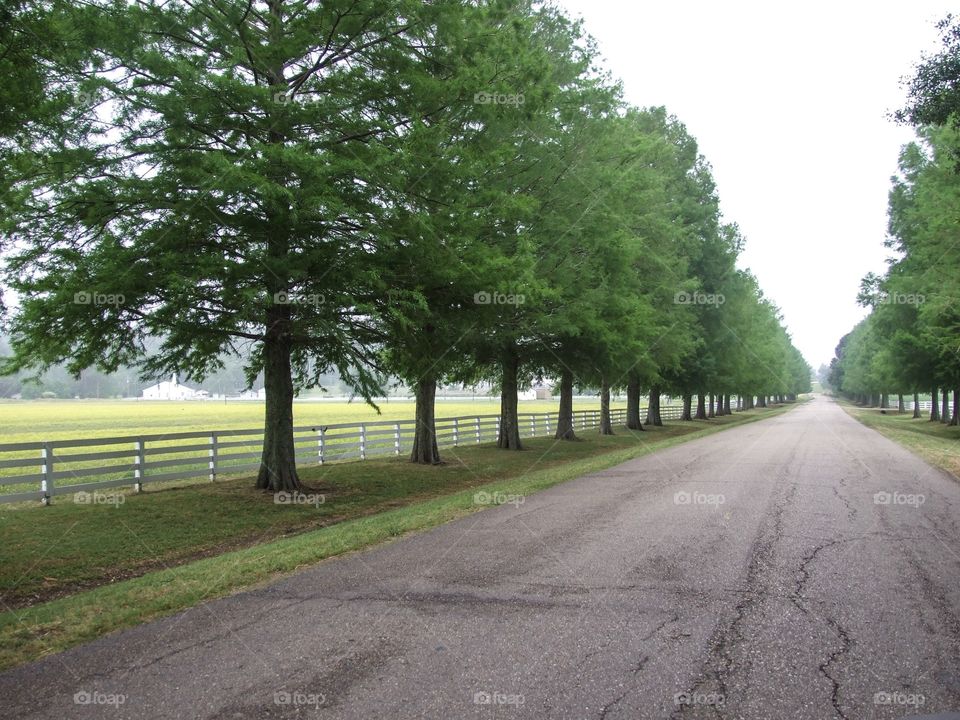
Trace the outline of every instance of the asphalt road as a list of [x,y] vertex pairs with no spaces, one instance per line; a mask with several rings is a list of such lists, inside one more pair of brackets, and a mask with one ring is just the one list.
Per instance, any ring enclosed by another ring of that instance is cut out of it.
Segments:
[[208,603],[176,616],[111,636],[0,676],[0,716],[14,718],[606,718],[738,718],[763,719],[898,718],[960,711],[960,483],[853,420],[828,400],[819,399],[779,416],[711,435],[456,521],[424,534],[327,562],[263,589]]

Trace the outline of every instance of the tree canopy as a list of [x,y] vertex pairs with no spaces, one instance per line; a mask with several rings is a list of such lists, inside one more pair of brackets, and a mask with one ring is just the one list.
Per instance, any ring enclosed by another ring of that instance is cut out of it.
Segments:
[[175,372],[198,381],[219,369],[225,356],[242,357],[249,380],[263,373],[266,390],[265,437],[258,486],[275,491],[299,489],[293,434],[293,397],[334,372],[369,402],[392,376],[417,389],[418,419],[414,461],[438,462],[432,400],[438,383],[491,378],[502,390],[501,448],[518,449],[517,390],[535,378],[560,378],[562,421],[574,383],[608,393],[626,387],[635,411],[642,391],[725,396],[731,394],[791,396],[809,389],[809,370],[753,276],[735,266],[744,242],[737,227],[723,222],[709,165],[680,121],[662,108],[632,108],[600,65],[595,45],[578,24],[550,5],[518,0],[389,0],[164,2],[24,2],[10,9],[1,61],[21,84],[0,119],[5,167],[2,189],[3,280],[18,300],[4,316],[12,350],[3,367],[7,373],[65,362],[70,372],[138,366],[146,378]]

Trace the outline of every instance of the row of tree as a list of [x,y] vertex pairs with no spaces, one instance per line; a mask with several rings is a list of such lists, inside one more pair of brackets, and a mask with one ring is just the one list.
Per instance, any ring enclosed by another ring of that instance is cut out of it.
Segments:
[[[439,462],[433,418],[437,383],[494,380],[501,388],[500,448],[520,449],[516,392],[535,377],[556,378],[560,388],[559,438],[571,439],[573,386],[600,387],[604,432],[610,432],[610,389],[627,390],[630,428],[641,429],[640,393],[650,393],[647,421],[658,425],[661,393],[683,396],[687,417],[730,412],[730,396],[787,398],[808,390],[810,371],[751,274],[734,267],[743,242],[737,226],[722,223],[711,172],[684,126],[663,109],[626,106],[617,83],[600,69],[593,40],[555,7],[525,0],[389,0],[162,2],[72,4],[21,0],[11,34],[19,74],[39,84],[38,95],[18,96],[19,122],[4,123],[1,229],[7,246],[4,280],[20,298],[7,319],[13,349],[7,372],[66,360],[71,371],[138,364],[150,377],[174,372],[198,380],[216,369],[224,352],[246,357],[248,378],[263,372],[267,401],[260,488],[295,491],[300,485],[294,460],[293,397],[332,368],[362,396],[372,398],[392,376],[416,389],[417,424],[413,461]],[[161,338],[159,349],[145,353],[147,338]]]
[[960,127],[956,110],[960,109],[960,25],[949,18],[941,22],[943,49],[920,64],[909,85],[909,104],[897,117],[915,126],[918,139],[902,148],[897,175],[893,176],[888,205],[888,234],[885,245],[895,252],[885,275],[868,274],[862,281],[858,301],[870,309],[869,315],[841,340],[830,369],[829,384],[862,404],[889,408],[889,393],[899,394],[899,409],[904,409],[903,394],[914,395],[914,416],[919,418],[919,394],[931,394],[930,419],[957,424],[960,406]]

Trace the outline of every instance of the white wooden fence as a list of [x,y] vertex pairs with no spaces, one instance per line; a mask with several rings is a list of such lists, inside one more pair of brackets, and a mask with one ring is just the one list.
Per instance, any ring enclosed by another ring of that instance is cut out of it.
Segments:
[[[0,444],[0,503],[40,500],[48,504],[54,496],[128,485],[139,492],[145,484],[201,477],[214,481],[218,476],[257,471],[262,448],[263,429],[241,429]],[[365,459],[378,456],[400,455],[411,450],[415,423],[414,419],[300,427],[294,429],[297,462],[302,465]],[[451,447],[494,441],[499,431],[499,415],[480,415],[436,419],[438,446]],[[521,437],[549,436],[556,432],[557,412],[519,415]],[[584,430],[599,427],[600,410],[574,411],[574,429]],[[679,419],[680,407],[664,405],[660,410],[663,419]],[[611,421],[615,426],[626,424],[626,409],[611,409]]]

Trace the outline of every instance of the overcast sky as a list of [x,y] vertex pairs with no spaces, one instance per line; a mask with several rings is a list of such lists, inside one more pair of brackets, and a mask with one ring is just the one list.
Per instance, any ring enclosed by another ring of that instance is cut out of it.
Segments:
[[901,82],[924,52],[936,52],[939,43],[935,23],[951,10],[944,0],[863,2],[811,0],[803,3],[679,0],[653,3],[642,0],[558,0],[559,5],[585,21],[586,30],[595,37],[611,71],[623,81],[627,101],[639,106],[664,105],[685,124],[712,165],[725,220],[738,222],[748,242],[739,266],[751,268],[765,292],[781,308],[794,342],[815,369],[832,357],[836,343],[866,312],[855,301],[861,276],[885,268],[886,197],[900,147],[913,138],[911,129],[895,125],[886,115],[903,105],[905,94]]

